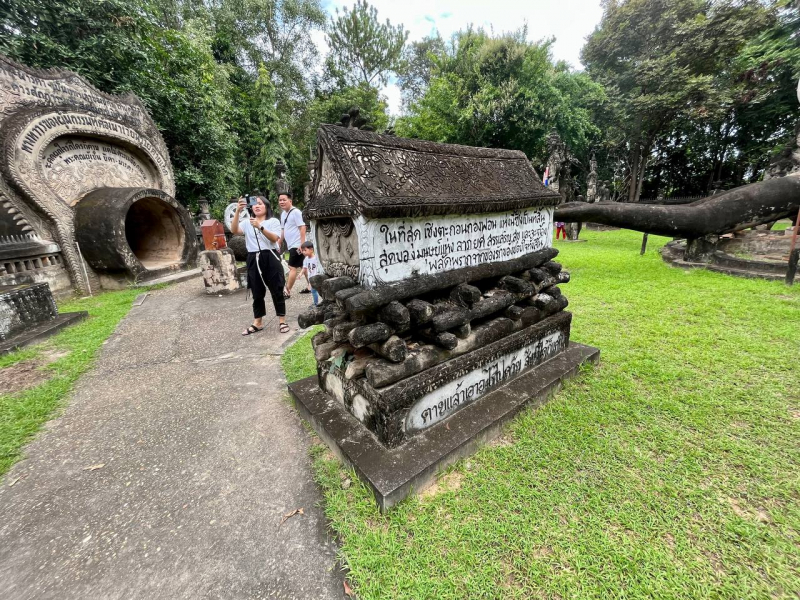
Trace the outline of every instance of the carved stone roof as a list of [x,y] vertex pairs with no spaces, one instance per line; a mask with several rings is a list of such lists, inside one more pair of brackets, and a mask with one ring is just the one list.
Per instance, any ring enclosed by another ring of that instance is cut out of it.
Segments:
[[533,207],[556,206],[561,196],[545,187],[525,155],[519,151],[472,147],[401,138],[324,124],[318,131],[318,155],[314,178],[305,213],[308,219],[332,218],[361,215],[369,218],[426,216],[431,215],[498,212]]

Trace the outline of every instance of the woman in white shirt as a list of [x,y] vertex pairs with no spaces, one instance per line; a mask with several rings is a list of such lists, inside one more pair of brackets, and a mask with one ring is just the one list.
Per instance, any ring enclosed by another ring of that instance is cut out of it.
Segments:
[[276,314],[279,319],[279,332],[289,333],[289,327],[285,321],[286,308],[283,292],[285,280],[277,243],[281,234],[280,220],[273,217],[270,209],[261,196],[250,196],[256,200],[250,207],[252,215],[248,223],[240,223],[240,215],[247,205],[245,198],[240,198],[231,226],[232,234],[241,234],[245,236],[248,254],[247,259],[248,287],[253,294],[253,323],[241,335],[250,335],[263,330],[263,318],[266,313],[265,296],[268,288],[271,295]]

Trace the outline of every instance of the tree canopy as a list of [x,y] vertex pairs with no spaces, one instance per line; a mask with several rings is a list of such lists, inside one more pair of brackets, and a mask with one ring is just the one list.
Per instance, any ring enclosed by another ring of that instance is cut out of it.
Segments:
[[[605,134],[606,151],[619,163],[617,186],[625,189],[628,201],[638,201],[647,180],[668,192],[687,189],[678,179],[693,178],[695,191],[707,191],[712,182],[723,176],[723,164],[735,156],[751,162],[748,172],[751,176],[764,167],[770,138],[784,132],[792,111],[779,97],[784,95],[789,61],[767,59],[768,49],[787,42],[786,19],[779,5],[752,0],[710,2],[706,0],[631,0],[606,2],[603,18],[581,52],[588,76],[605,88],[609,101],[596,119]],[[747,174],[739,172],[739,181]]]
[[575,153],[584,152],[599,132],[592,121],[592,109],[605,100],[603,89],[583,74],[572,72],[566,64],[554,62],[551,56],[551,41],[528,42],[526,29],[494,37],[480,28],[457,33],[450,44],[438,46],[436,42],[425,48],[426,60],[431,64],[429,76],[424,70],[416,78],[415,82],[423,82],[429,77],[429,84],[421,97],[411,103],[409,115],[398,120],[397,134],[437,141],[480,146],[500,147],[521,150],[541,165],[546,159],[546,135],[554,127]]
[[336,18],[332,18],[328,31],[328,41],[332,50],[329,65],[330,69],[350,85],[362,83],[368,85],[375,83],[385,84],[390,73],[399,71],[402,64],[401,59],[408,34],[402,25],[394,26],[387,20],[384,24],[379,22],[376,9],[365,0],[358,0],[352,9],[336,10]]
[[[497,34],[470,27],[447,40],[436,34],[408,44],[405,26],[379,20],[376,9],[363,0],[329,18],[318,0],[18,0],[0,3],[0,52],[30,66],[67,68],[80,74],[104,92],[138,94],[163,133],[175,170],[178,201],[194,206],[201,195],[210,198],[217,214],[231,197],[253,189],[272,190],[276,162],[288,164],[288,176],[300,202],[319,123],[336,121],[355,106],[377,131],[394,125],[397,134],[437,141],[522,150],[538,165],[545,165],[547,134],[555,128],[568,147],[573,180],[582,181],[592,154],[597,155],[601,180],[610,180],[615,197],[634,202],[641,196],[706,194],[715,187],[733,187],[760,179],[773,151],[783,144],[798,117],[796,87],[800,72],[800,7],[791,0],[606,0],[602,19],[582,49],[583,72],[552,57],[553,40],[530,41],[526,30]],[[380,86],[396,82],[403,95],[403,114],[391,116]],[[324,57],[314,43],[312,32],[326,33],[330,48]]]

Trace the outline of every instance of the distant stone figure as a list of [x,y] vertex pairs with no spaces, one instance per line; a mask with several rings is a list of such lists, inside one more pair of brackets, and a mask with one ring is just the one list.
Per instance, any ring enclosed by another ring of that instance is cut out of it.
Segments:
[[598,201],[602,202],[606,202],[610,201],[610,191],[607,182],[603,181],[598,194]]
[[795,126],[795,134],[772,158],[764,176],[764,180],[775,178],[783,177],[800,171],[800,121]]
[[564,191],[560,189],[564,173],[564,166],[567,161],[567,151],[564,143],[555,129],[552,129],[547,139],[547,145],[549,156],[547,164],[547,168],[549,171],[549,180],[548,187],[552,190],[560,193],[563,199],[565,196]]
[[586,201],[590,203],[596,202],[598,198],[597,181],[597,162],[594,154],[593,153],[590,163],[590,171],[587,178],[587,190]]

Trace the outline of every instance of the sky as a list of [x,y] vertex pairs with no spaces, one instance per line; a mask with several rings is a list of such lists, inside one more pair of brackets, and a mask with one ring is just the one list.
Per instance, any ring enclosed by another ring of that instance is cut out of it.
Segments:
[[[446,40],[454,33],[472,24],[499,33],[516,30],[526,23],[528,27],[528,38],[533,41],[552,37],[556,39],[552,49],[555,60],[565,60],[577,69],[582,68],[579,55],[586,38],[600,21],[602,14],[600,0],[428,0],[369,0],[377,10],[381,23],[387,19],[394,25],[402,23],[409,32],[408,42],[424,39],[437,30]],[[392,83],[382,91],[389,101],[390,114],[400,115],[400,89]],[[332,16],[337,8],[352,7],[356,0],[323,0],[323,6]],[[323,52],[328,51],[323,32],[314,32],[314,40]]]

